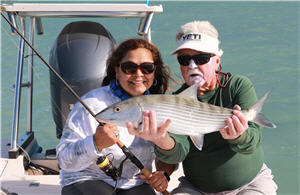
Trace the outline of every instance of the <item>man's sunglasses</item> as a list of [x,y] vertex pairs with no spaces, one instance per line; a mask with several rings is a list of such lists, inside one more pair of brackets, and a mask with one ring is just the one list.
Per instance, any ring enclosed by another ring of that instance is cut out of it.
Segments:
[[205,63],[209,62],[210,58],[216,55],[214,54],[197,54],[192,56],[188,55],[181,55],[177,56],[177,59],[180,65],[184,66],[188,66],[190,63],[191,58],[195,63],[195,64],[200,65],[207,64]]
[[148,74],[152,73],[155,69],[155,67],[154,63],[150,62],[145,62],[139,65],[136,64],[136,63],[129,61],[119,64],[119,67],[120,65],[122,71],[126,74],[136,74],[138,68],[139,69],[141,70],[143,74]]

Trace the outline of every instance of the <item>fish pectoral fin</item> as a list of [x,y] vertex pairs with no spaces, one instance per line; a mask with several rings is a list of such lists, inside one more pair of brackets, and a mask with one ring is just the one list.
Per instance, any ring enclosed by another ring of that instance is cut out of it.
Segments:
[[204,140],[204,134],[198,134],[200,135],[190,136],[190,138],[196,147],[197,149],[201,151],[203,146]]
[[195,83],[197,84],[194,84],[186,89],[177,95],[188,97],[196,100],[197,100],[197,90],[199,83]]

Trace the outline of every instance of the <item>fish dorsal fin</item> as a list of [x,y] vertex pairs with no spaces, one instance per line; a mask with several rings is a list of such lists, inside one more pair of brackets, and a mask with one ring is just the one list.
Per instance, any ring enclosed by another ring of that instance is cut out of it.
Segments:
[[194,84],[186,89],[177,95],[188,97],[196,100],[197,100],[197,90],[199,83],[195,83],[197,84]]

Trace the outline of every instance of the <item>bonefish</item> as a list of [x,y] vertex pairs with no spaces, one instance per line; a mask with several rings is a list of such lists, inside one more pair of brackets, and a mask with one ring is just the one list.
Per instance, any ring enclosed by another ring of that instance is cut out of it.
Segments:
[[[197,83],[177,95],[149,95],[133,97],[124,101],[114,104],[100,112],[95,116],[99,121],[126,127],[126,122],[131,121],[137,129],[141,129],[143,122],[143,111],[150,110],[154,110],[156,113],[156,118],[158,126],[165,122],[167,119],[171,119],[171,123],[168,131],[175,134],[189,135],[197,147],[201,148],[203,140],[203,135],[217,131],[220,129],[225,127],[225,119],[232,116],[233,109],[221,107],[206,103],[201,102],[197,100]],[[268,91],[264,96],[257,101],[250,109],[240,111],[246,116],[247,120],[269,128],[276,128],[276,125],[266,118],[261,112],[263,104],[269,93]]]

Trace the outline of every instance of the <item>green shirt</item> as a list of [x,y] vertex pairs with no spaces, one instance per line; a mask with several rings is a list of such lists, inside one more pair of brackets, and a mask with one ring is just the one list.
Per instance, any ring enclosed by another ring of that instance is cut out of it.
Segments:
[[[202,191],[207,192],[219,192],[238,188],[248,183],[254,178],[261,168],[263,163],[263,153],[261,145],[262,133],[262,127],[250,121],[248,130],[235,140],[224,140],[219,132],[210,133],[205,135],[202,151],[198,150],[188,136],[181,135],[169,134],[174,138],[176,145],[172,150],[166,151],[156,147],[155,151],[158,158],[166,163],[173,164],[183,161],[183,167],[186,178],[196,187]],[[249,79],[243,76],[230,75],[228,85],[224,88],[217,87],[212,91],[198,97],[199,101],[208,103],[228,108],[233,108],[237,103],[243,110],[250,108],[257,100],[256,94],[253,85]],[[189,86],[185,84],[175,93],[179,93]],[[220,82],[224,85],[225,81],[224,76],[220,76]]]

